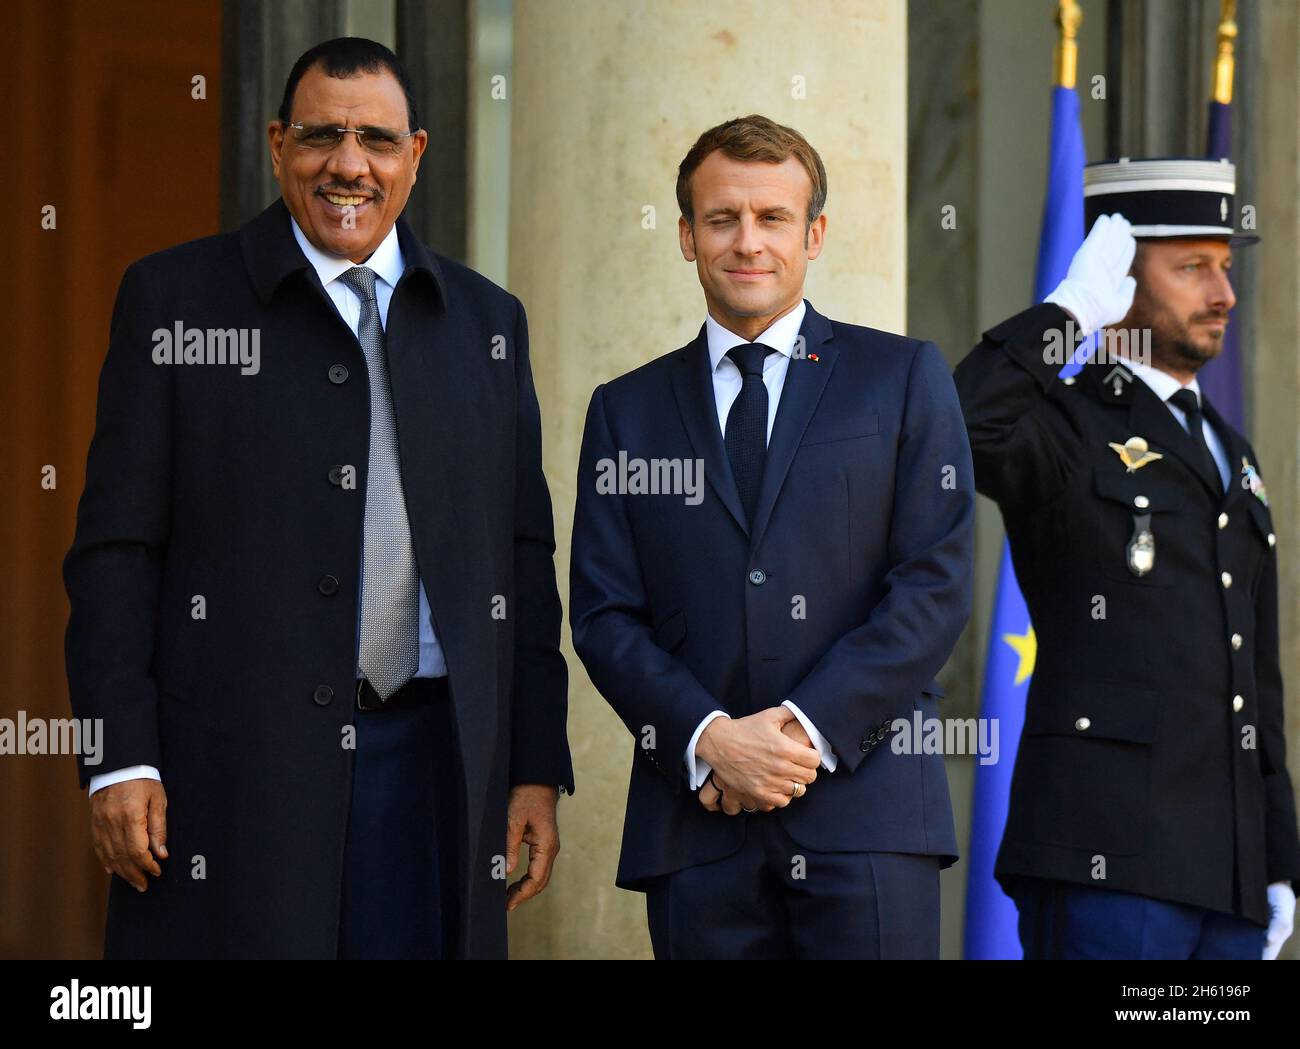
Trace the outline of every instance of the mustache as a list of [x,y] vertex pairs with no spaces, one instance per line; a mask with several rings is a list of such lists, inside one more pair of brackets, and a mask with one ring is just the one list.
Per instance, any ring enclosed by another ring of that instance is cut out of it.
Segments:
[[331,183],[316,187],[315,195],[322,195],[328,192],[340,195],[368,195],[377,202],[384,200],[384,193],[377,187],[367,186],[363,184],[353,184],[343,185]]

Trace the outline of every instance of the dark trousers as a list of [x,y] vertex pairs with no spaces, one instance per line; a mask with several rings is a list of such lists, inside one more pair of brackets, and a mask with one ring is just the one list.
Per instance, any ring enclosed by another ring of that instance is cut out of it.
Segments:
[[936,857],[884,852],[815,853],[798,845],[784,830],[774,812],[717,818],[748,820],[744,846],[730,857],[656,878],[647,891],[648,921],[655,959],[845,959],[938,958],[939,947],[939,862]]
[[338,957],[346,959],[437,959],[455,955],[458,818],[456,755],[446,678],[412,680],[391,698],[408,705],[379,712],[356,711],[356,752],[344,863]]
[[1241,917],[1184,904],[1083,885],[1027,878],[1015,886],[1013,895],[1019,911],[1019,933],[1026,960],[1065,959],[1261,960],[1266,930]]

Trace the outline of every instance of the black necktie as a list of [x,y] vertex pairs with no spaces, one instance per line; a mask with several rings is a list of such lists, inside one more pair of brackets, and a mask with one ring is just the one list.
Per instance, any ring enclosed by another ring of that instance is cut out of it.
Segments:
[[1223,488],[1222,477],[1204,436],[1203,417],[1198,397],[1195,392],[1187,388],[1181,388],[1168,399],[1171,403],[1185,413],[1189,434],[1200,458],[1200,466],[1207,479],[1212,479],[1215,489],[1221,491]]
[[725,431],[725,446],[747,519],[752,526],[765,461],[768,412],[768,393],[762,377],[763,365],[766,356],[775,351],[770,347],[755,342],[734,346],[726,354],[741,371],[742,387],[727,416]]

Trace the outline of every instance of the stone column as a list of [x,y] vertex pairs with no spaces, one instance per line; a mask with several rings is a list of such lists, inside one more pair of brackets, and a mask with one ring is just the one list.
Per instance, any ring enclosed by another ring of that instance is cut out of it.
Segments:
[[[575,473],[585,411],[593,387],[693,339],[706,313],[693,265],[682,261],[676,240],[675,169],[699,133],[718,122],[757,111],[801,131],[822,155],[830,180],[826,253],[811,266],[807,295],[821,312],[836,319],[902,332],[905,321],[906,7],[899,3],[834,0],[798,5],[766,0],[741,5],[703,5],[693,0],[611,3],[600,0],[515,0],[513,79],[509,86],[512,123],[509,285],[528,309],[534,372],[542,407],[546,466],[555,506],[561,590],[566,602]],[[563,852],[546,895],[511,916],[512,954],[517,957],[646,957],[650,954],[643,897],[613,887],[634,740],[588,681],[571,647],[566,623],[565,644],[572,675],[570,728],[578,793],[560,800]]]

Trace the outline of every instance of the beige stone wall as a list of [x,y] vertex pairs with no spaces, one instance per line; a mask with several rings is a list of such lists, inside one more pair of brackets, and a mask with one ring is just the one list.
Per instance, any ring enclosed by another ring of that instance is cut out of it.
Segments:
[[[632,3],[603,0],[515,0],[514,73],[509,88],[512,130],[509,285],[528,309],[534,370],[543,412],[546,469],[555,505],[561,590],[567,610],[567,583],[576,463],[588,399],[594,386],[691,340],[704,320],[705,306],[693,266],[682,261],[677,245],[676,168],[700,131],[732,117],[757,111],[800,130],[822,155],[829,178],[827,250],[811,268],[807,296],[824,315],[895,331],[903,330],[905,311],[906,6],[902,2],[835,0],[793,4],[780,0],[733,4],[662,0]],[[572,675],[570,725],[578,794],[560,801],[563,848],[551,886],[544,896],[511,917],[513,957],[649,957],[643,897],[613,887],[633,739],[587,679],[571,647],[566,623],[564,644]],[[653,208],[654,228],[645,228],[647,208]]]
[[[1279,576],[1280,661],[1287,697],[1286,720],[1288,763],[1294,787],[1300,795],[1300,352],[1300,168],[1300,39],[1300,11],[1292,0],[1267,0],[1259,6],[1260,68],[1268,71],[1259,97],[1257,154],[1254,180],[1260,194],[1257,203],[1261,241],[1257,247],[1242,250],[1258,252],[1252,307],[1256,312],[1257,344],[1245,349],[1255,357],[1250,366],[1254,411],[1249,437],[1259,457],[1261,474],[1266,478],[1277,541]],[[1300,936],[1294,934],[1282,951],[1282,958],[1300,959]]]

